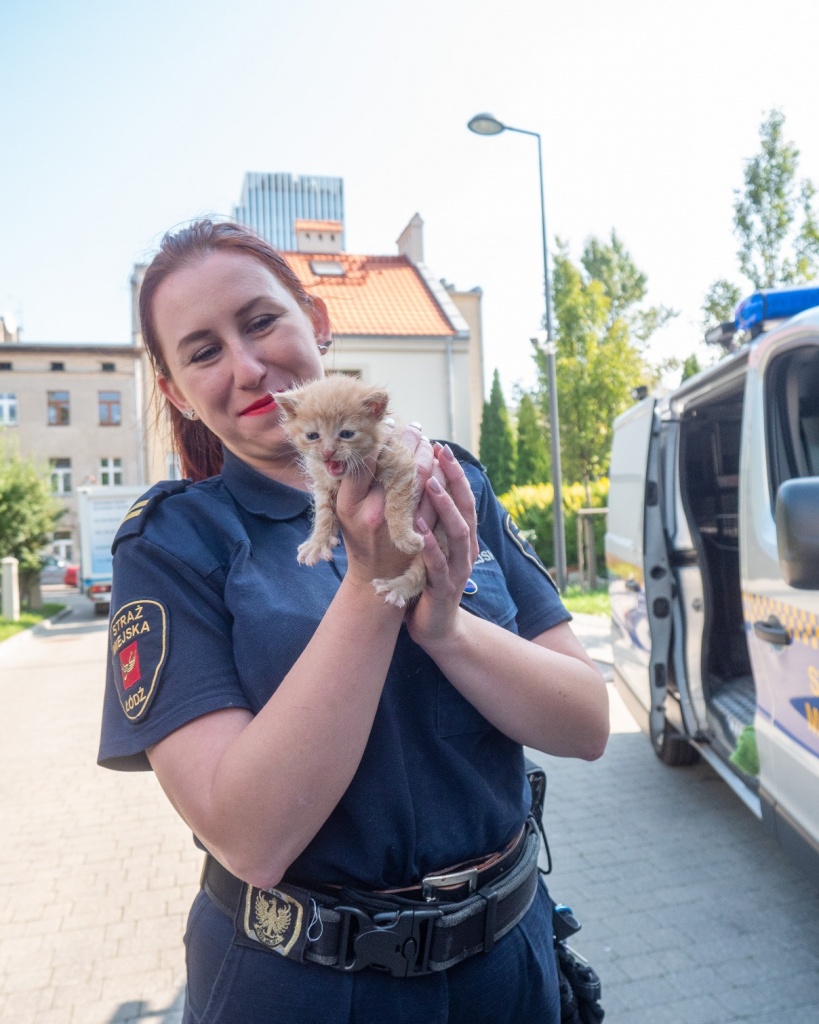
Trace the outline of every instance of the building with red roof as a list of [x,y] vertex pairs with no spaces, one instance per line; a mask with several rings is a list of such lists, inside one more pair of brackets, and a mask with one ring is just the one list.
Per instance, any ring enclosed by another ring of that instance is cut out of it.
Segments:
[[327,358],[326,369],[357,374],[367,381],[386,385],[393,397],[393,410],[399,419],[420,421],[427,436],[451,439],[477,452],[483,400],[483,366],[480,288],[461,293],[430,273],[423,260],[423,222],[417,213],[397,239],[397,255],[360,255],[342,252],[340,225],[332,221],[296,220],[297,251],[284,254],[307,291],[322,298],[327,305],[336,343]]

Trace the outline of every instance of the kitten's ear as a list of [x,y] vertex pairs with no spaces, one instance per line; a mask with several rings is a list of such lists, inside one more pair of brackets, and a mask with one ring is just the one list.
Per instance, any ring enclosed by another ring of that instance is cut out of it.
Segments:
[[376,418],[380,419],[385,415],[389,400],[387,392],[379,388],[374,388],[369,391],[364,401],[365,406]]
[[275,395],[275,399],[276,403],[282,411],[286,418],[292,418],[296,413],[300,400],[300,396],[297,390],[292,390],[288,392],[283,392]]

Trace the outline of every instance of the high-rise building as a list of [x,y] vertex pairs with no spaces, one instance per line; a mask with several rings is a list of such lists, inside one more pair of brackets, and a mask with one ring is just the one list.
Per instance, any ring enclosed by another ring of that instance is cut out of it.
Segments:
[[299,176],[288,173],[267,173],[247,172],[244,179],[240,203],[232,209],[234,219],[250,227],[279,250],[292,251],[296,249],[295,220],[339,221],[344,229],[343,179],[335,177]]

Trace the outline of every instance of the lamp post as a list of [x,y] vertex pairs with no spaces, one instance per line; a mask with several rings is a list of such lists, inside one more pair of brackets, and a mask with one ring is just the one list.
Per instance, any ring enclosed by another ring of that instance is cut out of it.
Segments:
[[561,590],[566,586],[567,574],[564,522],[561,485],[562,481],[560,454],[559,423],[556,370],[556,349],[552,321],[552,304],[549,272],[541,145],[541,137],[539,133],[512,127],[504,124],[490,114],[482,113],[474,116],[468,123],[468,128],[476,134],[488,136],[510,131],[535,137],[537,141],[540,192],[542,245],[546,323],[546,344],[539,344],[539,348],[546,356],[547,364],[549,399],[549,415],[551,439],[551,464],[554,495],[553,501],[554,555],[557,583]]

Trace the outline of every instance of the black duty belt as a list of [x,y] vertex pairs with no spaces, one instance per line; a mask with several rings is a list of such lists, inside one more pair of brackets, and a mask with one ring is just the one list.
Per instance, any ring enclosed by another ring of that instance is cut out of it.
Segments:
[[446,893],[457,872],[427,876],[435,881],[424,901],[410,899],[398,892],[382,893],[343,888],[334,896],[287,883],[267,891],[244,883],[208,854],[203,871],[201,884],[214,903],[235,920],[238,941],[257,949],[263,948],[295,960],[308,961],[344,971],[357,971],[367,967],[389,972],[396,977],[408,977],[444,970],[477,953],[490,951],[495,943],[521,920],[533,902],[538,882],[538,834],[530,818],[514,850],[504,852],[493,864],[488,881],[474,868],[475,889],[461,901],[442,901],[436,893]]

